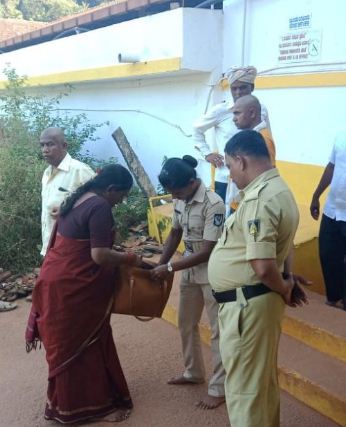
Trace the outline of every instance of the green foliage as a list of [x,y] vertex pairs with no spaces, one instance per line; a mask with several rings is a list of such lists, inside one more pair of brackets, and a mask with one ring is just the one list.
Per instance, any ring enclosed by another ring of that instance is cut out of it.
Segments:
[[[67,96],[69,91],[52,98],[48,98],[44,96],[28,94],[25,88],[25,77],[19,77],[13,69],[4,70],[8,80],[7,89],[0,97],[0,256],[0,267],[9,269],[15,273],[24,272],[40,264],[41,226],[40,216],[41,208],[41,180],[43,171],[47,166],[41,157],[38,141],[41,132],[45,127],[54,126],[63,128],[69,143],[69,152],[73,157],[81,160],[94,167],[102,166],[106,163],[115,163],[116,159],[112,158],[107,161],[101,161],[96,159],[88,153],[82,153],[83,144],[87,141],[96,141],[95,132],[102,124],[91,124],[84,114],[76,115],[61,114],[57,110],[61,98]],[[131,191],[127,203],[118,206],[115,210],[115,218],[118,229],[117,238],[118,242],[127,237],[129,227],[144,221],[147,213],[147,199],[137,187]]]
[[18,8],[19,2],[19,0],[0,0],[0,17],[3,18],[11,18],[22,19],[23,17],[22,13],[21,12]]
[[128,237],[129,229],[132,226],[137,225],[141,222],[146,220],[147,216],[148,204],[148,199],[138,187],[133,187],[128,197],[126,202],[119,205],[114,208],[114,214],[116,225],[116,242],[119,243]]
[[20,0],[20,9],[23,15],[23,19],[38,21],[47,22],[55,20],[63,16],[69,15],[78,12],[82,11],[86,7],[78,5],[74,0],[34,0],[36,1],[28,0]]
[[98,128],[108,123],[92,124],[84,113],[72,115],[67,112],[60,112],[59,109],[61,99],[70,95],[72,88],[67,86],[65,92],[49,98],[42,94],[28,94],[25,88],[26,80],[26,76],[18,76],[15,70],[8,67],[3,71],[8,80],[7,89],[4,94],[0,96],[0,102],[2,106],[2,112],[0,112],[0,124],[3,130],[5,139],[10,140],[20,135],[24,138],[30,139],[31,143],[30,147],[20,147],[21,152],[24,150],[35,151],[37,156],[40,156],[38,141],[41,131],[48,127],[59,127],[64,129],[65,135],[68,141],[68,150],[72,157],[87,163],[93,167],[97,167],[100,161],[92,157],[88,151],[82,151],[82,147],[86,141],[91,141],[95,142],[97,138],[95,134]]
[[41,240],[40,213],[40,182],[45,165],[43,161],[38,160],[34,148],[29,140],[21,135],[13,142],[0,138],[0,249],[0,266],[7,268],[14,272],[24,271],[29,267],[39,266],[39,247]]
[[0,0],[0,17],[5,18],[13,18],[46,22],[53,21],[64,16],[79,12],[91,7],[97,6],[104,3],[108,3],[108,0]]
[[38,141],[41,131],[45,128],[51,126],[63,127],[69,140],[69,152],[74,156],[95,166],[98,162],[88,154],[82,156],[81,151],[85,142],[91,140],[96,140],[95,133],[102,124],[91,124],[84,114],[72,116],[65,113],[61,115],[57,110],[60,99],[68,94],[62,94],[54,98],[49,98],[38,95],[29,95],[25,89],[25,78],[18,76],[12,68],[5,70],[8,80],[7,89],[0,97],[1,108],[0,115],[0,267],[8,268],[15,272],[20,272],[38,265],[40,259],[38,247],[41,243],[41,227],[40,222],[41,200],[41,177],[46,164],[41,158]]

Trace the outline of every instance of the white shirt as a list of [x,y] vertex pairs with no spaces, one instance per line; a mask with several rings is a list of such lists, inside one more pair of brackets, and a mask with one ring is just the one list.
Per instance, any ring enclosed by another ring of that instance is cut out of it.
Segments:
[[346,221],[346,131],[339,133],[336,137],[329,161],[334,165],[334,170],[329,192],[324,209],[324,214],[330,218],[339,221]]
[[[195,148],[202,154],[203,158],[207,155],[213,152],[217,152],[223,155],[224,153],[225,146],[229,139],[239,131],[233,121],[233,114],[232,109],[234,105],[230,102],[224,102],[211,107],[213,108],[196,121],[193,126],[193,137]],[[215,181],[228,183],[229,171],[226,166],[216,168],[215,177]],[[208,144],[205,137],[205,133],[209,128],[214,128],[215,134],[215,146],[211,148]],[[270,129],[270,125],[269,121],[268,112],[265,106],[261,104],[261,120],[266,122],[266,127]]]
[[53,211],[58,209],[66,197],[84,183],[95,176],[95,172],[87,165],[77,160],[71,158],[68,152],[61,162],[56,168],[50,165],[45,170],[42,177],[42,210],[41,219],[42,241],[42,246],[41,255],[45,256],[53,226],[54,228],[55,219],[52,215]]

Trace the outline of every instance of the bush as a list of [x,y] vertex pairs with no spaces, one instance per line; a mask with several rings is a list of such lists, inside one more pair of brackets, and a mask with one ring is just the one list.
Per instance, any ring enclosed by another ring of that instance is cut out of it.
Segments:
[[43,170],[45,166],[43,161],[38,160],[37,155],[30,153],[31,146],[28,141],[19,137],[15,144],[5,139],[0,139],[0,252],[0,266],[16,272],[20,272],[37,265],[40,261],[39,248],[41,241],[40,212],[40,184]]
[[[71,115],[59,112],[59,104],[62,97],[68,96],[70,88],[65,92],[51,98],[41,95],[28,94],[25,87],[26,79],[17,75],[15,70],[9,68],[4,71],[8,80],[7,88],[0,98],[1,107],[0,116],[0,267],[9,269],[14,273],[22,273],[40,264],[41,260],[40,252],[41,240],[41,182],[42,174],[47,165],[42,159],[38,142],[40,134],[44,128],[52,126],[63,128],[69,144],[68,150],[71,155],[95,168],[106,163],[95,158],[88,152],[81,151],[86,141],[96,141],[95,132],[102,124],[91,124],[85,114]],[[121,240],[127,237],[129,227],[146,219],[147,199],[137,187],[131,191],[127,204],[120,205],[115,210],[115,214],[118,231],[117,239]],[[117,159],[108,159],[114,163]]]
[[98,139],[95,135],[96,131],[106,123],[96,124],[91,124],[85,113],[72,115],[67,112],[60,112],[59,109],[61,99],[69,96],[73,88],[66,85],[66,91],[54,97],[49,98],[42,94],[28,94],[25,87],[26,83],[26,77],[18,76],[15,70],[11,68],[7,68],[3,71],[8,80],[7,87],[4,94],[0,96],[1,109],[0,116],[0,125],[3,139],[16,143],[12,150],[18,150],[18,154],[35,153],[38,158],[41,158],[38,141],[42,130],[48,127],[59,127],[63,129],[68,143],[68,150],[72,157],[89,164],[95,168],[101,162],[92,156],[88,151],[82,151],[83,146],[86,141],[95,141]]
[[0,119],[0,267],[7,268],[14,272],[21,272],[40,264],[39,248],[41,244],[41,226],[40,222],[41,200],[41,180],[43,171],[48,165],[42,160],[38,142],[41,131],[45,128],[51,126],[56,126],[64,129],[69,142],[69,151],[72,156],[95,166],[98,162],[87,153],[83,155],[81,150],[85,141],[90,140],[96,140],[94,133],[102,124],[91,124],[85,115],[61,115],[57,110],[61,97],[69,95],[65,93],[51,99],[41,95],[28,95],[25,89],[25,77],[19,77],[13,69],[5,69],[8,80],[7,87],[0,99],[1,106]]
[[114,214],[116,226],[116,243],[120,243],[128,237],[130,227],[138,224],[143,221],[147,218],[148,203],[148,199],[138,187],[133,187],[133,189],[131,190],[126,202],[119,205],[114,208]]

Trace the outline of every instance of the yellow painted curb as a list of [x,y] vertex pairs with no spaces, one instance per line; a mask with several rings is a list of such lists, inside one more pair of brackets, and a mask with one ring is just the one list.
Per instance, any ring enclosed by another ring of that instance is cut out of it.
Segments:
[[177,310],[172,306],[168,304],[167,304],[164,310],[162,317],[165,320],[175,326],[178,327],[178,321]]
[[[344,427],[346,427],[346,401],[342,400],[337,396],[330,393],[322,387],[310,381],[293,371],[290,371],[283,367],[278,367],[279,384],[281,389],[287,392],[300,401]],[[175,307],[168,304],[165,309],[162,318],[176,327],[178,326],[177,315],[177,311]],[[202,323],[199,327],[202,342],[210,347],[210,327]],[[284,324],[283,331],[290,330],[294,327],[294,323],[291,318],[287,319],[287,315]],[[297,321],[295,325],[298,330],[303,322]],[[324,340],[326,336],[322,335],[319,339]],[[312,339],[313,344],[318,334],[317,335]],[[310,343],[304,339],[304,342],[309,345]],[[295,338],[297,336],[291,335]],[[314,330],[311,326],[310,329]],[[296,338],[302,341],[302,339]]]
[[342,426],[346,427],[346,401],[342,400],[337,396],[333,395],[322,387],[304,378],[296,372],[287,370],[283,367],[279,367],[279,380],[280,388],[284,390],[311,408],[331,419]]
[[291,317],[286,314],[283,319],[282,330],[285,334],[290,336],[317,350],[341,361],[346,363],[346,339],[331,333],[318,327],[313,326],[301,320]]
[[[167,304],[163,313],[162,318],[173,325],[177,327],[178,327],[178,316],[176,308],[174,306]],[[210,346],[210,329],[208,325],[201,323],[199,325],[199,329],[201,340],[206,345]]]

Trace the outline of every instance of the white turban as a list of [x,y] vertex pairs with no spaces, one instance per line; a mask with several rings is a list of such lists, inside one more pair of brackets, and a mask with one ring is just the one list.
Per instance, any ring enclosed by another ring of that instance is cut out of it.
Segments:
[[232,85],[235,81],[246,82],[244,83],[254,84],[255,79],[257,74],[257,70],[254,66],[250,66],[248,67],[239,67],[230,69],[226,74],[226,76],[230,85]]

